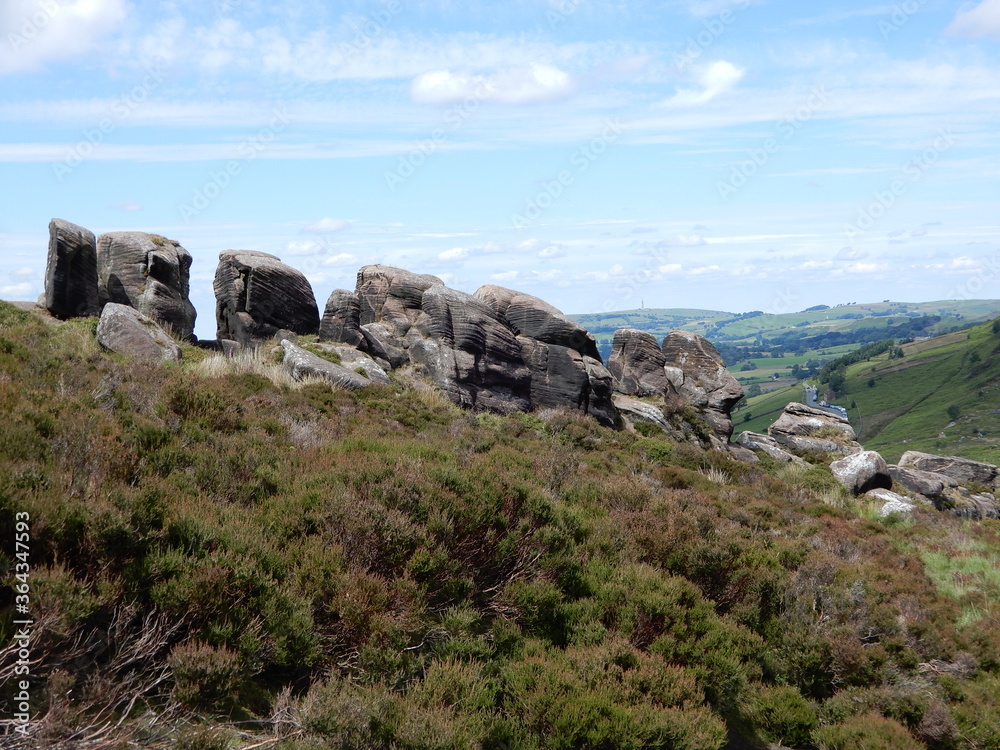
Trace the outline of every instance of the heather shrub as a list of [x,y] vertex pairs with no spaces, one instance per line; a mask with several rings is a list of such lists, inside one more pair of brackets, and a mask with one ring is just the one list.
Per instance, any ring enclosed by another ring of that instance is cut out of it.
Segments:
[[818,724],[816,709],[794,688],[785,686],[767,687],[760,685],[753,685],[748,688],[739,709],[742,721],[753,727],[757,736],[763,741],[773,744],[792,747],[803,747],[809,745],[811,734]]
[[817,728],[812,735],[812,740],[818,750],[922,750],[922,746],[905,728],[895,721],[873,714],[866,714],[847,719],[843,722]]
[[226,714],[231,712],[238,706],[238,694],[244,677],[237,654],[225,648],[215,648],[202,642],[189,642],[173,647],[169,659],[174,681],[173,696],[183,705],[197,709]]

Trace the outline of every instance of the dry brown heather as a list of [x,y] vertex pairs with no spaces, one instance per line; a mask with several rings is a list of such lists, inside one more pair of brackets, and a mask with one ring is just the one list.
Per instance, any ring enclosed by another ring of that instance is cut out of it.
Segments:
[[[1000,748],[1000,524],[967,522],[923,508],[910,519],[877,520],[873,509],[844,495],[821,464],[802,469],[751,466],[654,436],[614,432],[567,411],[505,417],[461,412],[433,392],[399,382],[352,393],[271,381],[267,361],[245,362],[229,371],[187,346],[184,364],[142,365],[99,351],[88,320],[54,326],[0,303],[0,522],[5,554],[10,555],[14,512],[29,511],[32,521],[36,738],[23,747],[341,748],[747,748],[774,745],[825,750],[976,749]],[[12,650],[0,662],[2,705],[10,705]],[[10,643],[12,613],[4,611],[2,644]]]

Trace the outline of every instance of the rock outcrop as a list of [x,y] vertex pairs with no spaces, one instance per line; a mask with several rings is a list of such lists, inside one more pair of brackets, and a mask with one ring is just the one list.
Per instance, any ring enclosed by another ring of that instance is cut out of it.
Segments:
[[909,451],[904,453],[899,462],[899,467],[911,467],[922,471],[943,475],[952,479],[961,484],[976,483],[996,488],[998,479],[998,467],[994,465],[954,456],[948,457],[937,456],[916,451]]
[[912,468],[893,465],[889,465],[889,472],[895,486],[899,487],[932,500],[936,500],[942,497],[946,488],[958,486],[956,481],[944,475]]
[[837,453],[848,455],[861,451],[862,447],[856,440],[856,434],[847,419],[836,414],[797,403],[790,403],[785,408],[783,413],[768,429],[768,434],[787,449],[795,453],[820,452]]
[[614,378],[616,390],[624,395],[641,397],[650,396],[661,396],[674,393],[674,389],[664,369],[667,364],[666,358],[655,337],[648,333],[634,329],[621,329],[615,332],[607,368]]
[[169,326],[176,335],[183,339],[192,338],[197,313],[189,298],[191,255],[176,242],[157,235],[140,232],[112,232],[100,235],[97,242],[98,290],[101,307],[109,303],[128,305],[161,325]]
[[182,349],[155,321],[129,306],[115,303],[107,303],[104,307],[97,325],[97,340],[103,347],[120,354],[145,359],[163,361],[176,361],[182,359]]
[[862,451],[832,462],[830,466],[831,471],[838,482],[856,496],[878,489],[892,490],[892,481],[887,464],[880,454],[874,451]]
[[52,219],[49,225],[49,243],[45,279],[44,306],[55,318],[64,319],[79,317],[94,317],[100,314],[98,285],[97,242],[94,234],[89,230],[61,219]]
[[916,506],[903,496],[884,488],[877,488],[867,492],[865,496],[869,498],[884,503],[879,511],[879,517],[884,518],[895,513],[904,514],[908,514],[914,510]]
[[257,346],[283,329],[298,334],[316,334],[319,328],[319,314],[313,291],[308,281],[301,272],[281,262],[277,257],[263,252],[240,250],[228,250],[221,253],[214,281],[216,304],[217,338],[235,340],[246,346]]
[[446,287],[439,278],[381,265],[360,268],[355,291],[336,290],[328,301],[321,330],[322,340],[348,344],[394,368],[412,365],[427,375],[454,403],[470,408],[505,413],[549,407],[568,407],[590,414],[608,427],[620,422],[612,401],[612,378],[600,359],[593,336],[553,307],[532,296],[490,285],[471,295]]
[[707,423],[721,443],[727,444],[733,432],[733,424],[730,415],[733,407],[743,397],[743,389],[727,369],[721,356],[715,347],[705,337],[686,331],[673,331],[663,341],[661,349],[666,361],[665,374],[680,397],[702,413]]

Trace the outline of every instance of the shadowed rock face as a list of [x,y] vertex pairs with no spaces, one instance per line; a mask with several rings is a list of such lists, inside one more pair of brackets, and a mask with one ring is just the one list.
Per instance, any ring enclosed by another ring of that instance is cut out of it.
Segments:
[[838,482],[856,496],[864,494],[872,490],[879,489],[891,490],[893,485],[892,479],[887,465],[881,455],[874,451],[862,451],[832,462],[830,466],[831,471]]
[[97,242],[98,290],[101,308],[110,303],[128,305],[162,325],[169,325],[180,338],[192,338],[196,312],[188,297],[191,261],[190,254],[176,242],[159,236],[140,232],[112,232],[100,235]]
[[640,397],[673,394],[675,389],[665,373],[666,359],[655,337],[648,333],[632,329],[620,329],[615,333],[612,345],[612,352],[608,362],[608,369],[615,380],[616,389],[623,394]]
[[273,336],[281,329],[298,334],[316,334],[319,328],[319,314],[312,288],[302,273],[283,263],[275,256],[257,251],[229,250],[221,253],[214,283],[216,302],[217,338],[235,340],[246,346],[253,346]]
[[89,230],[61,219],[52,219],[49,226],[50,235],[45,280],[44,307],[55,317],[62,319],[78,317],[94,317],[100,314],[98,286],[97,248],[95,235]]
[[730,416],[732,409],[743,395],[743,389],[735,378],[729,373],[719,352],[706,338],[694,333],[683,331],[672,331],[663,341],[661,350],[666,362],[664,372],[679,396],[695,408],[701,410],[706,421],[720,441],[727,443],[733,432],[733,424]]
[[360,302],[358,296],[352,292],[338,289],[332,292],[327,302],[319,330],[319,340],[330,341],[347,344],[354,347],[358,347],[365,341],[360,326]]
[[474,297],[446,287],[439,278],[375,264],[360,269],[355,294],[341,290],[332,294],[324,317],[323,338],[347,343],[360,340],[357,348],[396,367],[412,363],[422,369],[453,402],[466,407],[505,413],[548,407],[569,407],[591,414],[605,425],[617,425],[618,417],[611,400],[612,378],[601,362],[593,336],[549,305],[533,297],[499,287],[483,287]]

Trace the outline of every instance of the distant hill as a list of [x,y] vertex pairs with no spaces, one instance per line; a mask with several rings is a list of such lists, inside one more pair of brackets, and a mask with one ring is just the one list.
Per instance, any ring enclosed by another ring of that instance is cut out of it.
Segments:
[[[902,358],[886,352],[867,360],[837,368],[844,377],[835,403],[847,406],[860,440],[866,447],[880,452],[891,462],[907,450],[917,450],[946,455],[957,455],[990,462],[1000,461],[1000,321],[998,322],[982,324],[962,331],[902,344]],[[803,396],[801,384],[794,384],[751,399],[734,417],[738,430],[764,431],[789,401],[801,401]],[[835,371],[826,378],[827,384],[838,378]],[[753,418],[743,422],[748,413]]]
[[843,305],[835,307],[817,306],[797,313],[767,314],[760,311],[741,313],[693,309],[646,309],[570,316],[594,334],[603,357],[608,357],[614,332],[621,328],[631,327],[662,337],[672,330],[689,330],[705,336],[718,346],[730,365],[756,357],[772,355],[805,355],[813,350],[843,346],[855,347],[881,339],[936,335],[992,319],[1000,313],[1000,300],[953,300],[917,303],[887,302]]

